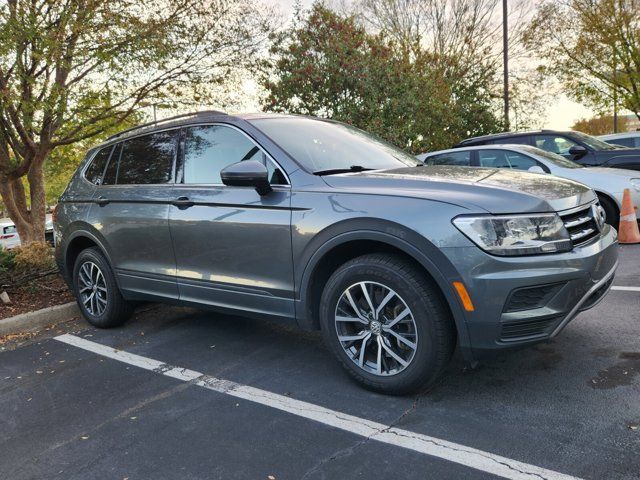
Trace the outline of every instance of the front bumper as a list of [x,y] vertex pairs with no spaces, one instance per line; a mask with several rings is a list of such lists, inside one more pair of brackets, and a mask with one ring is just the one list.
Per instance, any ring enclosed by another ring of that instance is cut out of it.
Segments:
[[443,249],[459,273],[470,294],[475,308],[474,312],[465,312],[469,345],[460,345],[470,351],[474,359],[498,350],[533,344],[555,336],[580,312],[596,305],[607,293],[612,283],[618,260],[617,232],[607,225],[597,238],[566,253],[525,257],[498,257],[489,255],[475,247]]

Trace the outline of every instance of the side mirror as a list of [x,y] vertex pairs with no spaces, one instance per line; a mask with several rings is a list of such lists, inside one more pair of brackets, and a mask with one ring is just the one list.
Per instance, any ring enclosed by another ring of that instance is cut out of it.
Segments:
[[220,173],[223,184],[229,186],[254,187],[259,195],[263,196],[272,191],[269,181],[267,168],[260,162],[256,160],[247,160],[232,164],[224,168]]
[[578,145],[575,145],[569,148],[569,154],[573,156],[575,158],[580,158],[586,155],[588,152],[586,148],[582,146]]
[[539,173],[543,174],[546,173],[544,169],[541,167],[537,165],[536,165],[529,167],[528,172],[535,173]]

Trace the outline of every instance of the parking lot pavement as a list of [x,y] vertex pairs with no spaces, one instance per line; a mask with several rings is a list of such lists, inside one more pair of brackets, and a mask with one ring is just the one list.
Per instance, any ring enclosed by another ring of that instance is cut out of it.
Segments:
[[[140,313],[122,329],[99,331],[80,323],[67,326],[85,347],[66,344],[49,334],[0,353],[0,478],[120,479],[225,478],[254,479],[417,478],[496,478],[496,455],[505,457],[508,478],[562,478],[554,472],[586,479],[638,479],[640,475],[640,292],[614,290],[596,308],[581,314],[554,341],[487,360],[474,371],[465,370],[462,360],[457,356],[438,386],[427,394],[403,398],[383,396],[363,390],[349,380],[323,346],[319,335],[265,322],[163,306]],[[623,246],[616,285],[640,288],[640,246]],[[415,435],[422,443],[377,435],[371,439],[357,430],[361,425],[342,427],[351,417]],[[243,386],[231,394],[218,384],[213,388],[200,388],[187,370],[166,370],[145,359],[153,359]],[[142,356],[115,359],[86,349],[95,344]],[[423,439],[443,440],[455,446],[442,456],[429,454],[436,444]],[[522,476],[515,462],[548,469],[539,475]],[[486,457],[487,468],[470,468],[469,463]],[[320,418],[333,411],[337,427]]]

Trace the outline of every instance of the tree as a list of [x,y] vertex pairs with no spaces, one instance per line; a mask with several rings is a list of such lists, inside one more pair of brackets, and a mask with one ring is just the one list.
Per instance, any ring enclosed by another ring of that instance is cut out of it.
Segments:
[[604,113],[610,112],[613,101],[618,101],[620,106],[631,111],[640,119],[640,16],[640,0],[555,0],[542,3],[527,32],[526,39],[531,48],[537,50],[545,62],[540,68],[544,72],[559,77],[572,98],[589,105],[599,112]]
[[[612,133],[613,129],[614,120],[612,115],[606,115],[604,116],[594,117],[590,119],[583,118],[575,122],[571,129],[579,131],[592,135],[602,135]],[[618,126],[621,131],[625,131],[626,127],[627,119],[623,117],[618,117]]]
[[[502,106],[503,85],[502,68],[502,2],[498,0],[357,0],[354,4],[360,22],[374,32],[380,32],[392,38],[401,45],[431,52],[435,66],[439,67],[454,90],[458,89],[460,94],[470,91],[484,90],[498,112]],[[539,85],[539,75],[529,66],[528,53],[521,39],[532,10],[531,0],[510,0],[509,5],[509,55],[511,64],[510,81],[510,94],[513,118],[511,124],[519,128],[530,126],[540,117],[545,98],[541,94],[544,90],[535,88]]]
[[224,82],[227,73],[236,68],[251,65],[269,28],[253,2],[239,0],[8,0],[0,4],[0,195],[24,243],[44,240],[45,202],[45,165],[53,152],[97,136],[131,119],[143,104],[183,98],[196,99],[206,98],[209,86]]
[[354,15],[341,16],[316,2],[306,16],[303,11],[295,25],[277,36],[271,50],[273,58],[268,75],[262,82],[268,93],[263,106],[268,110],[328,117],[343,121],[372,132],[403,148],[416,153],[429,149],[446,148],[467,135],[494,132],[500,124],[492,113],[490,100],[483,89],[476,84],[458,85],[454,92],[440,68],[434,68],[434,55],[418,48],[408,48],[382,34],[369,34],[357,21]]

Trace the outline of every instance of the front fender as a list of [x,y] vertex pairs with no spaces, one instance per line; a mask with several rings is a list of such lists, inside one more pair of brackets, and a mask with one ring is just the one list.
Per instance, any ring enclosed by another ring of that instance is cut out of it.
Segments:
[[461,277],[451,263],[437,247],[416,232],[394,223],[375,219],[358,219],[333,225],[317,235],[310,244],[301,264],[305,266],[298,279],[296,317],[300,326],[305,329],[314,329],[311,315],[308,294],[314,271],[324,257],[337,247],[346,243],[356,241],[376,241],[398,249],[418,262],[427,272],[440,289],[449,307],[457,328],[459,344],[466,358],[470,355],[469,339],[464,310],[452,285],[452,281],[462,281]]

